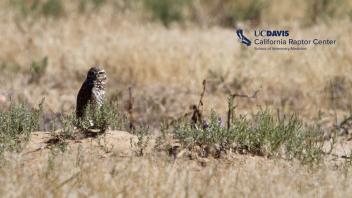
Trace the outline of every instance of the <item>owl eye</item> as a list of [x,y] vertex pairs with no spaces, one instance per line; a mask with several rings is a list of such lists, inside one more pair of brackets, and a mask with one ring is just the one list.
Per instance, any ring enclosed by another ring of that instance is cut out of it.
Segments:
[[106,72],[102,71],[99,71],[98,74],[104,74]]

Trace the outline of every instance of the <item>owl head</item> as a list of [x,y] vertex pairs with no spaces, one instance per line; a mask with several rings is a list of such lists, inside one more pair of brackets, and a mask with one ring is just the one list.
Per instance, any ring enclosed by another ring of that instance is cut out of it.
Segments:
[[99,67],[94,67],[90,68],[87,74],[87,78],[88,80],[104,82],[107,80],[107,77],[106,73],[104,69],[100,69]]

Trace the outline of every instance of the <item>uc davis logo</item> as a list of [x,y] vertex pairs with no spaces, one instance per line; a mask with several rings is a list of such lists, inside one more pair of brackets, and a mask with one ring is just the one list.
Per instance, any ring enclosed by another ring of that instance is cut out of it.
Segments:
[[237,35],[240,42],[245,45],[248,46],[252,45],[251,44],[251,41],[243,34],[243,30],[242,29],[238,29],[236,32]]

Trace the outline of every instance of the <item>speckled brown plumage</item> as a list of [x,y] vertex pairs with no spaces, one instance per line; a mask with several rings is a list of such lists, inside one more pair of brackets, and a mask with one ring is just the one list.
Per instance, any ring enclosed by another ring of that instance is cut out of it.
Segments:
[[77,118],[80,118],[84,116],[85,109],[86,109],[88,104],[92,104],[91,105],[94,109],[98,109],[99,108],[104,104],[105,92],[105,85],[107,78],[106,74],[104,70],[98,67],[93,67],[88,71],[87,76],[81,87],[77,96],[76,110],[76,114]]

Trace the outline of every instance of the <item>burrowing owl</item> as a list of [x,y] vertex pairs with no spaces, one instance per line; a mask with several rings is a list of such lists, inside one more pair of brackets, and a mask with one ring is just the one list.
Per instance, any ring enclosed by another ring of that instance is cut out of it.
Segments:
[[98,109],[103,106],[105,95],[105,86],[107,79],[107,78],[106,74],[104,70],[98,67],[93,67],[88,71],[87,76],[80,89],[77,98],[76,110],[76,114],[77,118],[79,118],[83,117],[86,108],[89,103],[94,109]]

